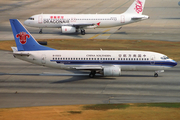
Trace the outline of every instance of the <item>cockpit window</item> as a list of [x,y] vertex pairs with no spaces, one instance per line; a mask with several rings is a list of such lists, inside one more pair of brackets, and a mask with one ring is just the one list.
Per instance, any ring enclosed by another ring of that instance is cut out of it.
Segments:
[[31,17],[29,18],[27,19],[29,20],[33,20],[35,19]]
[[160,58],[164,60],[169,59],[167,56],[164,56]]

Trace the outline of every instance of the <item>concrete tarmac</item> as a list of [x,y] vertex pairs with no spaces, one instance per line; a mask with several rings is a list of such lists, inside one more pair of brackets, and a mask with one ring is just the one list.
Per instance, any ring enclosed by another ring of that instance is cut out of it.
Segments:
[[[145,7],[143,14],[151,16],[150,19],[136,23],[131,24],[123,26],[119,29],[121,27],[110,28],[88,29],[86,31],[86,35],[76,34],[62,34],[60,29],[53,28],[53,29],[48,28],[43,30],[43,34],[39,34],[39,28],[26,27],[36,39],[57,39],[61,38],[66,39],[72,39],[76,38],[85,39],[133,39],[157,40],[176,41],[180,41],[180,34],[179,36],[180,28],[180,7],[178,4],[179,0],[146,0]],[[12,33],[9,22],[8,20],[13,18],[18,19],[23,23],[26,19],[33,15],[38,14],[44,13],[64,14],[97,14],[95,13],[102,14],[119,14],[125,12],[128,7],[132,4],[134,0],[102,0],[93,0],[89,1],[85,0],[53,0],[49,1],[43,0],[34,0],[18,1],[9,0],[5,1],[0,1],[0,40],[14,40]]]
[[88,77],[88,73],[84,72],[83,71],[83,75],[73,76],[62,76],[62,74],[78,74],[82,72],[72,73],[74,72],[56,69],[47,68],[22,61],[15,58],[10,54],[6,51],[0,51],[0,60],[0,108],[20,107],[37,106],[62,105],[86,104],[121,103],[142,103],[165,102],[180,102],[180,81],[179,77],[180,67],[179,65],[160,74],[157,78],[153,77],[153,72],[146,72],[136,71],[128,72],[122,71],[122,76],[118,77],[96,77],[92,79]]
[[[150,102],[148,103],[157,102],[180,102],[180,81],[179,77],[180,67],[179,65],[172,69],[165,71],[165,73],[160,74],[158,78],[153,78],[153,72],[126,72],[122,71],[122,76],[118,77],[98,77],[91,79],[85,75],[72,76],[58,75],[60,73],[69,74],[73,74],[75,73],[63,70],[53,69],[35,65],[13,58],[12,54],[7,54],[7,51],[0,51],[0,108],[7,108],[16,107],[37,106],[60,105],[111,103],[137,103]],[[86,35],[74,34],[62,34],[60,29],[43,29],[43,34],[39,34],[39,28],[26,27],[36,39],[57,39],[61,38],[66,39],[72,39],[76,38],[85,39],[135,39],[156,40],[179,41],[180,19],[179,7],[178,4],[179,0],[146,0],[145,8],[143,14],[149,15],[151,19],[140,22],[127,25],[119,29],[120,27],[111,28],[91,29],[86,29]],[[9,21],[10,18],[19,19],[22,23],[29,17],[35,14],[44,13],[67,14],[96,14],[94,13],[103,14],[117,14],[122,13],[132,4],[133,0],[125,0],[127,1],[119,0],[95,0],[88,1],[86,0],[53,0],[49,1],[45,0],[33,0],[19,1],[8,0],[4,1],[0,1],[0,40],[14,40]],[[48,73],[58,73],[52,76],[43,76]],[[9,75],[3,75],[7,73]]]

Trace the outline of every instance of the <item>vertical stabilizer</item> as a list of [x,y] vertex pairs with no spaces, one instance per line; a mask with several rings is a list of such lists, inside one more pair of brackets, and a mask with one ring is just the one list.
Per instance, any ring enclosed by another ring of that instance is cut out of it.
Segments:
[[15,19],[10,19],[10,22],[14,37],[18,51],[31,51],[46,50],[54,50],[54,49],[44,46],[40,45],[33,37],[28,31],[20,22],[19,20]]
[[125,13],[130,14],[135,14],[142,15],[145,3],[146,0],[135,0],[132,4],[126,11]]

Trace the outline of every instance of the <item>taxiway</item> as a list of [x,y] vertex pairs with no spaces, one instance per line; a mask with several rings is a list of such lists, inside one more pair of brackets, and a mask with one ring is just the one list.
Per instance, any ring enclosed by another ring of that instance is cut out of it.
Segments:
[[[137,103],[168,102],[180,102],[180,81],[179,77],[180,67],[179,65],[169,70],[166,70],[165,73],[160,74],[157,78],[153,77],[153,72],[128,72],[122,71],[122,76],[118,77],[96,77],[92,79],[88,77],[88,73],[84,73],[77,72],[75,73],[63,70],[47,68],[42,66],[37,66],[33,64],[29,63],[13,58],[12,54],[7,54],[7,51],[0,51],[0,60],[0,108],[18,107],[37,106],[62,105],[87,104],[120,103]],[[71,74],[71,76],[67,76],[63,74]],[[79,74],[77,75],[73,75],[74,74]]]
[[[150,16],[150,19],[136,23],[131,24],[120,27],[111,28],[87,29],[86,31],[86,35],[76,34],[62,34],[60,29],[43,29],[43,34],[39,34],[39,28],[26,27],[36,39],[61,39],[59,38],[68,39],[101,39],[120,39],[153,40],[180,41],[179,31],[180,33],[180,11],[179,13],[180,8],[178,4],[179,0],[171,0],[167,1],[159,0],[146,0],[145,7],[143,14]],[[87,1],[81,0],[65,0],[67,1],[61,0],[53,0],[49,1],[43,0],[36,0],[18,1],[14,1],[11,0],[7,1],[0,1],[0,40],[12,40],[14,39],[10,28],[9,19],[19,19],[22,23],[28,18],[33,15],[42,13],[67,14],[108,14],[119,14],[125,12],[127,8],[131,5],[134,0],[110,0],[112,1],[106,0]]]
[[[0,51],[0,107],[3,108],[17,107],[34,106],[62,105],[79,104],[118,103],[141,103],[146,102],[150,103],[155,102],[180,102],[180,93],[179,95],[180,87],[180,67],[178,64],[175,68],[165,71],[165,73],[160,74],[158,78],[154,78],[152,72],[122,72],[122,76],[118,77],[109,78],[99,77],[92,79],[85,75],[73,76],[46,76],[41,73],[57,73],[74,74],[74,73],[62,70],[47,68],[35,65],[13,58],[13,55],[6,51]],[[36,39],[78,39],[134,39],[155,40],[178,41],[180,40],[180,11],[179,13],[180,8],[178,5],[179,0],[146,0],[145,8],[143,14],[149,15],[151,19],[121,27],[98,29],[86,29],[86,35],[74,34],[62,34],[60,29],[43,29],[43,34],[39,34],[39,28],[26,27]],[[8,19],[18,19],[22,22],[32,15],[41,13],[74,14],[78,13],[81,14],[92,14],[96,13],[101,14],[116,14],[124,12],[131,4],[134,0],[125,0],[127,1],[119,0],[99,0],[93,1],[81,0],[75,1],[77,0],[53,0],[49,1],[45,0],[35,0],[17,1],[10,0],[6,1],[0,1],[0,40],[14,40]]]

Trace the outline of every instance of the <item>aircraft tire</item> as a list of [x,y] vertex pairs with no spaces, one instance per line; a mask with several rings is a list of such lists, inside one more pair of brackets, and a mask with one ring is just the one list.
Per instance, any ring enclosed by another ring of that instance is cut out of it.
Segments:
[[89,75],[90,78],[94,78],[96,73],[96,71],[91,71],[91,73]]
[[84,35],[85,35],[85,30],[81,30],[81,34]]
[[42,29],[40,29],[39,34],[42,34]]
[[156,73],[155,72],[154,77],[158,77],[158,73]]

